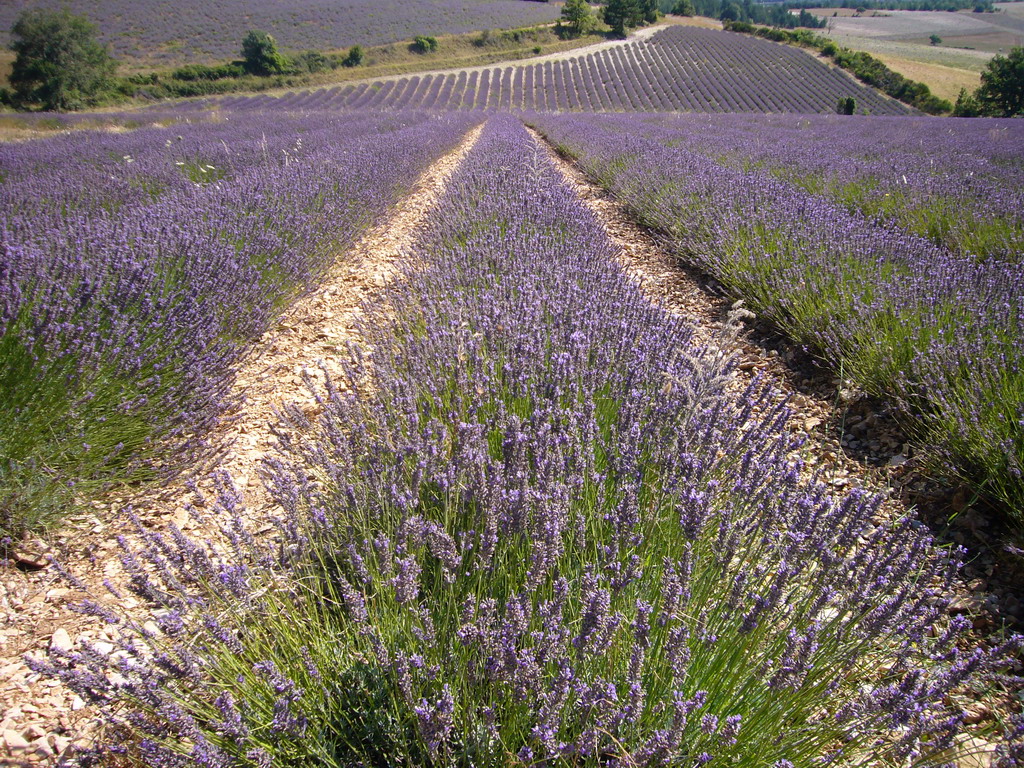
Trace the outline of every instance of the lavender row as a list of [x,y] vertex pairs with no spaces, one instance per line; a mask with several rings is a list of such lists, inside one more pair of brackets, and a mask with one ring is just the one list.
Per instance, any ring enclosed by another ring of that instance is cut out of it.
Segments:
[[210,63],[238,57],[242,39],[250,29],[264,30],[273,35],[285,50],[337,50],[356,45],[375,45],[410,39],[416,35],[438,35],[471,32],[483,29],[518,27],[554,21],[558,16],[558,8],[547,4],[520,0],[417,0],[410,2],[371,0],[292,0],[286,3],[267,0],[149,0],[143,3],[132,0],[11,0],[0,5],[0,43],[7,44],[8,33],[19,13],[27,7],[69,8],[72,12],[85,15],[99,26],[101,41],[110,45],[116,58],[126,59],[136,66],[170,66],[201,61]]
[[668,131],[657,140],[636,136],[635,124],[610,116],[537,118],[546,132],[627,203],[649,224],[670,233],[683,257],[712,272],[799,340],[812,345],[832,364],[872,393],[894,398],[912,418],[908,423],[948,461],[949,467],[1003,503],[1011,516],[1024,516],[1024,302],[1024,266],[999,260],[979,263],[900,229],[882,225],[766,173],[726,168],[681,145],[679,131]]
[[114,135],[99,133],[79,134],[0,149],[0,362],[0,386],[6,397],[0,421],[0,506],[4,533],[45,525],[74,496],[100,481],[153,476],[155,460],[166,466],[170,455],[202,448],[202,435],[216,422],[225,405],[234,366],[290,297],[312,283],[333,258],[388,208],[428,162],[452,145],[470,124],[466,117],[319,115],[298,118],[247,115],[242,119]]
[[424,75],[279,96],[235,97],[223,102],[236,109],[255,108],[319,109],[334,108],[537,110],[542,111],[649,111],[832,113],[839,97],[853,96],[862,109],[878,115],[905,115],[908,109],[797,49],[746,36],[699,28],[674,26],[658,32],[652,38],[568,59],[514,67],[493,67],[469,72]]
[[829,117],[793,118],[782,115],[765,118],[736,115],[719,117],[652,117],[663,141],[684,140],[691,148],[734,167],[764,170],[814,193],[824,195],[870,217],[893,223],[959,252],[1019,261],[1024,248],[1024,127],[1016,121],[993,119],[968,120],[919,118],[904,120]]
[[316,425],[293,413],[302,440],[266,462],[271,489],[284,509],[276,541],[259,542],[246,533],[239,496],[226,483],[216,503],[230,548],[220,556],[172,531],[168,538],[142,529],[144,552],[125,555],[133,591],[160,607],[150,628],[128,626],[112,658],[89,646],[34,665],[64,679],[138,736],[132,755],[152,766],[387,765],[765,765],[852,764],[864,757],[895,764],[947,763],[964,715],[948,704],[950,693],[985,681],[1019,642],[989,651],[958,650],[970,622],[944,619],[944,594],[956,565],[909,520],[881,522],[878,499],[860,491],[839,499],[802,474],[777,396],[757,383],[740,395],[729,394],[731,363],[715,348],[695,347],[687,324],[649,303],[616,265],[606,233],[516,121],[494,117],[430,219],[405,272],[368,311],[362,330],[373,357],[352,349],[344,388],[316,385],[324,411]]

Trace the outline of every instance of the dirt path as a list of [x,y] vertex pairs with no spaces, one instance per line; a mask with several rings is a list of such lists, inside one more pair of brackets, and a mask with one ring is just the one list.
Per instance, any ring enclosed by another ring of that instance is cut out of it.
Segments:
[[[316,405],[302,380],[302,371],[338,357],[337,351],[356,339],[355,325],[363,304],[396,276],[396,261],[412,243],[417,228],[436,203],[453,173],[480,136],[482,125],[470,131],[455,150],[435,162],[422,176],[388,221],[367,233],[337,264],[314,293],[298,301],[262,339],[238,375],[235,386],[245,396],[239,411],[215,439],[229,446],[217,468],[228,472],[245,496],[247,509],[265,514],[271,504],[256,472],[261,457],[270,451],[275,440],[269,427],[276,421],[275,408],[293,402],[309,414]],[[71,611],[69,606],[83,595],[67,586],[52,567],[26,572],[10,568],[0,573],[0,709],[0,766],[51,765],[73,740],[89,733],[95,726],[83,701],[56,681],[38,678],[22,661],[23,654],[42,655],[49,646],[69,648],[81,640],[111,642],[114,630]],[[210,532],[195,529],[186,507],[194,495],[182,482],[140,498],[111,498],[88,515],[71,521],[54,539],[53,551],[96,597],[105,594],[103,579],[116,581],[120,568],[117,534],[132,535],[120,510],[130,502],[145,527],[160,531],[172,523],[200,538]],[[131,599],[118,601],[129,612],[137,603]]]

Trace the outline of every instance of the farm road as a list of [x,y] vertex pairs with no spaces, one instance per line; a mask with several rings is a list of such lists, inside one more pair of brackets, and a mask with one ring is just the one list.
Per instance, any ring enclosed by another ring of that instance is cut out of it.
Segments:
[[[257,474],[261,457],[269,453],[275,441],[271,426],[277,422],[276,408],[291,402],[312,417],[317,405],[302,379],[304,370],[317,378],[320,359],[332,374],[340,372],[340,366],[329,364],[349,342],[358,341],[357,322],[363,304],[397,276],[396,261],[411,246],[418,227],[443,193],[447,183],[480,136],[482,124],[469,131],[456,148],[425,171],[391,217],[365,235],[352,250],[340,257],[317,290],[296,302],[258,344],[234,383],[242,404],[213,439],[226,448],[217,469],[227,473],[244,496],[248,514],[257,531],[273,505]],[[44,655],[48,646],[69,649],[82,640],[110,644],[117,631],[70,609],[84,594],[70,590],[52,567],[33,572],[5,569],[0,577],[0,766],[51,766],[74,738],[86,738],[98,726],[83,701],[54,680],[40,679],[22,661],[23,654]],[[86,518],[74,520],[56,536],[53,552],[100,602],[114,602],[103,585],[104,578],[119,584],[120,562],[117,535],[124,534],[134,546],[139,540],[121,509],[129,503],[145,528],[165,532],[171,523],[197,538],[218,538],[218,530],[208,530],[191,518],[188,508],[195,495],[183,482],[157,492],[151,491],[138,498],[111,498]],[[206,497],[217,497],[216,483],[212,478],[198,484]],[[130,610],[136,603],[132,598],[116,602]]]

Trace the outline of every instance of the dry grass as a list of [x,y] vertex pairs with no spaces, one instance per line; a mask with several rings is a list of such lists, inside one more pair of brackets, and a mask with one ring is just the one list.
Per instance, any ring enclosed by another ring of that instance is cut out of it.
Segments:
[[971,92],[980,85],[980,76],[977,72],[885,54],[875,54],[879,59],[893,70],[912,80],[926,84],[936,96],[955,102],[961,88]]
[[666,15],[663,20],[665,23],[686,26],[690,26],[711,29],[722,29],[722,22],[718,20],[699,16],[687,17],[670,15]]

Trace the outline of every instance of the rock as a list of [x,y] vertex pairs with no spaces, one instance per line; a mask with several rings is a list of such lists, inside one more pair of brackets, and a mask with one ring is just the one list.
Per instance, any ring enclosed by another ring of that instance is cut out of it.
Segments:
[[58,628],[51,637],[49,646],[51,651],[59,651],[68,652],[72,650],[73,644],[68,632],[63,628]]
[[71,704],[71,711],[79,711],[85,707],[86,705],[85,701],[79,696],[76,695],[73,700]]
[[815,417],[806,418],[803,425],[806,431],[811,431],[822,424],[822,419]]
[[3,739],[6,747],[9,754],[13,754],[27,750],[29,748],[29,744],[18,731],[11,729],[3,730]]
[[901,454],[899,454],[890,458],[887,464],[890,467],[898,467],[906,464],[909,460],[907,457]]

